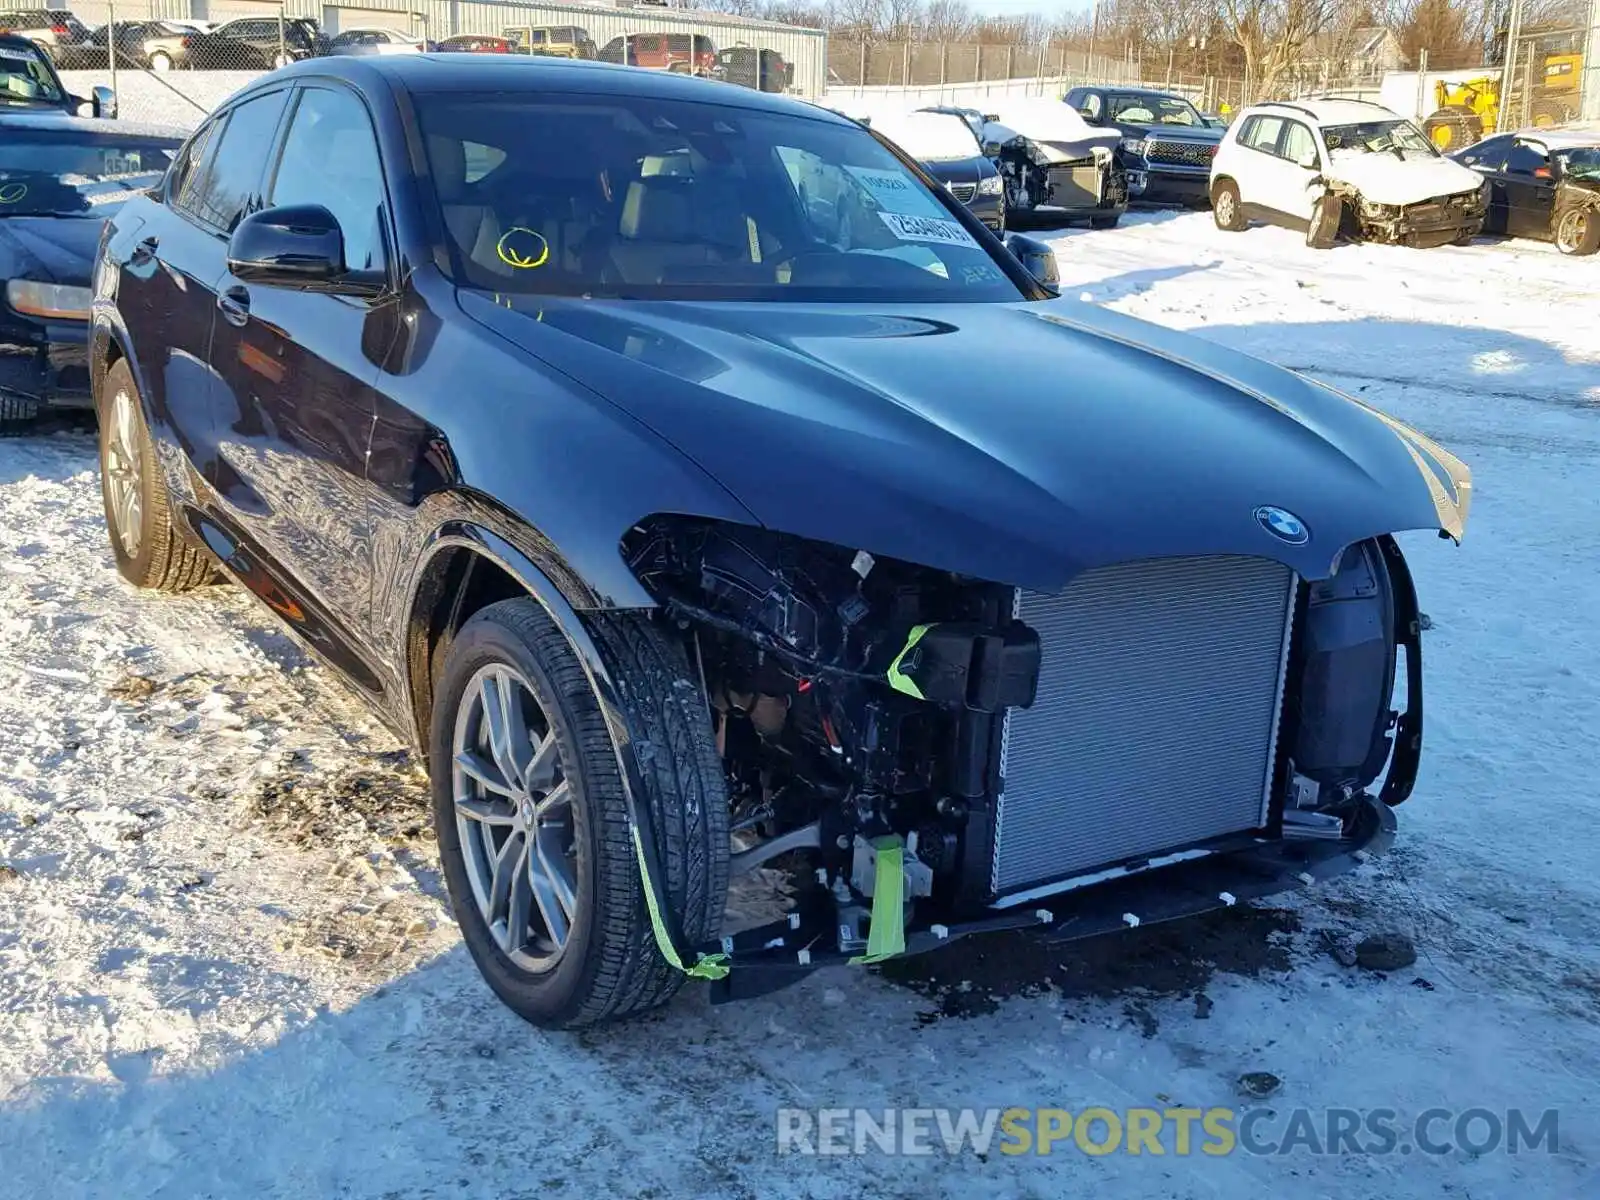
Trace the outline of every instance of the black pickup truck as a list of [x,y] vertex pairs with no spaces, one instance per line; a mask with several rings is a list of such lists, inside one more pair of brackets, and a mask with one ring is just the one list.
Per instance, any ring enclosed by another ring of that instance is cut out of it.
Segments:
[[1210,166],[1224,133],[1221,123],[1208,120],[1185,98],[1174,94],[1106,85],[1077,87],[1069,90],[1064,98],[1091,125],[1118,130],[1123,135],[1116,157],[1127,174],[1130,198],[1146,202],[1190,204],[1203,207],[1208,203]]

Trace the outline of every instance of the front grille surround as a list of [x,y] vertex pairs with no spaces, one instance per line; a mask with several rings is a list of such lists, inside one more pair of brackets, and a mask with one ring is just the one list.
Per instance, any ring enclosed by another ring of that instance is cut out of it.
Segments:
[[1058,594],[1014,592],[1013,613],[1039,632],[1044,655],[1037,700],[1031,709],[1009,709],[1003,720],[990,887],[996,897],[1262,828],[1270,810],[1298,579],[1290,568],[1270,560],[1243,556],[1203,556],[1120,564],[1087,572]]

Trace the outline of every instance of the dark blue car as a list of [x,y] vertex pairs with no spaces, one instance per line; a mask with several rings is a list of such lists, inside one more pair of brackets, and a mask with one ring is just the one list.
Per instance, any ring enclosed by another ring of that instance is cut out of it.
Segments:
[[[798,101],[663,72],[525,56],[319,58],[265,76],[217,109],[150,195],[132,198],[109,223],[92,315],[105,513],[116,566],[134,584],[180,591],[225,571],[359,688],[426,761],[443,872],[468,949],[495,993],[530,1022],[563,1028],[625,1017],[663,1002],[692,977],[726,998],[779,987],[824,963],[875,962],[1003,928],[1071,938],[1199,911],[1333,875],[1388,844],[1419,764],[1422,705],[1417,599],[1393,530],[1464,532],[1468,471],[1433,441],[1326,387],[1212,344],[1056,295],[917,162],[850,120]],[[794,907],[772,925],[724,933],[729,877],[766,864],[792,871]]]

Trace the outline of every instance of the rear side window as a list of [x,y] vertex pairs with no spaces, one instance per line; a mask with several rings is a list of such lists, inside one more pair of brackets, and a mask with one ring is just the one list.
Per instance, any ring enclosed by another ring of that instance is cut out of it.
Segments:
[[279,91],[249,100],[232,110],[225,126],[211,140],[220,140],[181,205],[197,218],[225,232],[231,232],[242,216],[259,206],[259,194],[265,151],[272,146],[287,97],[287,91]]
[[1504,168],[1510,143],[1508,138],[1490,138],[1463,152],[1460,156],[1460,161],[1467,166],[1479,167],[1498,172]]
[[219,125],[220,121],[212,121],[201,128],[182,151],[169,170],[166,193],[168,202],[178,207],[188,209],[191,189],[197,175],[196,166],[203,162],[208,144]]
[[1257,150],[1276,155],[1278,142],[1284,123],[1282,118],[1274,116],[1259,116],[1252,119],[1250,125],[1243,132],[1240,139],[1243,144]]

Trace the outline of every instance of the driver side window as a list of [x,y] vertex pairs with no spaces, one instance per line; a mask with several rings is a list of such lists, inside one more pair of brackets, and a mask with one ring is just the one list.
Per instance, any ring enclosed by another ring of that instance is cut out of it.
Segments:
[[1283,157],[1299,166],[1309,159],[1314,166],[1318,159],[1315,140],[1305,126],[1297,122],[1291,122],[1286,126],[1283,145]]
[[1507,160],[1506,169],[1509,174],[1527,178],[1549,177],[1549,161],[1547,155],[1541,150],[1527,143],[1519,142],[1512,149]]

